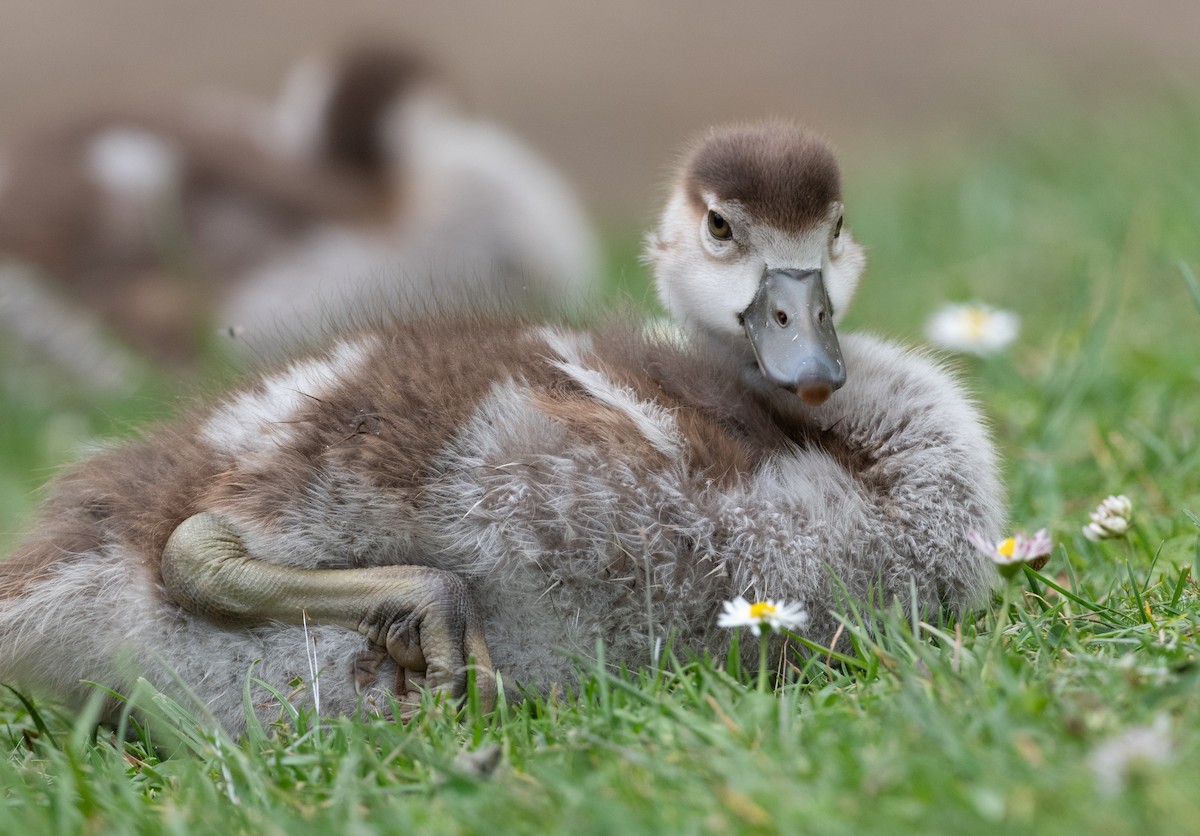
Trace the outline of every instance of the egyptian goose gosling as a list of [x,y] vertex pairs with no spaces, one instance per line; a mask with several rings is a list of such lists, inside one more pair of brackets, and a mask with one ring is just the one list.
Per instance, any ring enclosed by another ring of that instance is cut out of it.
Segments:
[[731,635],[716,625],[721,602],[739,596],[797,601],[808,613],[807,636],[830,642],[848,600],[898,601],[925,616],[977,606],[989,592],[996,571],[966,539],[969,529],[994,538],[1002,525],[1004,499],[992,445],[976,409],[946,372],[927,357],[875,337],[835,332],[865,267],[863,252],[844,225],[838,166],[826,144],[792,123],[775,122],[711,131],[687,154],[648,250],[660,295],[678,328],[617,321],[590,331],[499,316],[419,318],[345,332],[323,350],[264,375],[212,407],[135,443],[86,461],[59,479],[30,538],[1,568],[0,679],[80,705],[92,691],[84,679],[127,693],[138,673],[176,694],[176,674],[226,728],[244,727],[243,688],[249,674],[279,687],[309,673],[302,619],[316,632],[322,711],[351,713],[389,691],[407,698],[418,684],[458,697],[473,659],[484,705],[494,698],[493,670],[534,689],[572,682],[573,657],[590,658],[602,640],[609,665],[643,666],[671,639],[677,652],[726,653]]
[[[73,121],[17,142],[5,151],[0,186],[0,296],[20,308],[0,311],[0,325],[54,357],[77,357],[80,328],[73,329],[71,348],[56,347],[60,326],[34,327],[38,321],[75,321],[85,311],[129,346],[165,362],[186,366],[218,331],[238,334],[248,353],[276,355],[304,337],[386,301],[410,305],[572,311],[587,303],[599,263],[594,233],[576,195],[550,166],[500,126],[460,109],[450,85],[412,50],[363,44],[331,60],[302,62],[273,107],[229,95],[198,94],[179,101],[122,109]],[[40,278],[58,291],[57,296],[30,288]],[[82,359],[76,372],[85,377],[92,365]]]

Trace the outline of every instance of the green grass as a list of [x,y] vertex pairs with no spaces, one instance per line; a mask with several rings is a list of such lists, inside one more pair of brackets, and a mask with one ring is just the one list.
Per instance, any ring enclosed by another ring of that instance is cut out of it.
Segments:
[[[977,298],[1021,313],[1023,337],[1004,357],[958,362],[992,422],[1005,459],[1014,527],[1049,527],[1058,544],[1048,567],[1015,578],[992,606],[957,625],[913,625],[891,614],[872,639],[851,619],[841,649],[853,642],[858,664],[839,666],[816,656],[774,693],[759,693],[755,679],[716,660],[669,660],[659,671],[590,671],[579,694],[507,703],[492,715],[452,718],[434,711],[406,727],[294,718],[235,743],[198,727],[185,710],[147,696],[151,719],[129,742],[47,705],[1,696],[0,832],[691,832],[1193,832],[1200,823],[1200,589],[1190,574],[1200,556],[1200,364],[1200,291],[1193,276],[1200,271],[1200,100],[1166,95],[1106,112],[1051,111],[1035,126],[960,140],[932,155],[903,147],[869,160],[846,153],[848,223],[870,249],[872,264],[848,324],[917,343],[925,317],[943,301]],[[176,399],[161,381],[128,398],[84,398],[41,370],[7,365],[0,390],[0,542],[12,543],[36,505],[36,487],[89,436],[124,435],[148,418],[172,412]],[[1157,724],[1172,746],[1168,762],[1134,764],[1116,788],[1099,781],[1091,765],[1099,749],[1131,728]],[[1093,545],[1079,534],[1088,512],[1109,492],[1132,497],[1137,523],[1130,539]],[[645,282],[632,233],[613,236],[611,295],[643,300]],[[471,766],[469,757],[495,751],[501,759],[492,772]]]

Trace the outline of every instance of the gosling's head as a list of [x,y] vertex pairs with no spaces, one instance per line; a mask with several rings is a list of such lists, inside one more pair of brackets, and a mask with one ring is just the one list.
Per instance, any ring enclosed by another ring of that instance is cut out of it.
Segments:
[[352,44],[334,56],[311,56],[291,69],[272,115],[274,142],[288,154],[330,166],[346,174],[372,178],[396,172],[403,146],[392,125],[409,111],[436,102],[436,109],[452,110],[454,95],[437,70],[419,51],[406,46],[384,42],[366,41]]
[[786,121],[713,129],[685,156],[658,228],[649,238],[647,255],[654,268],[659,298],[673,317],[687,327],[715,336],[753,357],[767,381],[795,392],[805,403],[819,404],[844,383],[847,375],[834,328],[851,300],[865,264],[865,254],[844,226],[839,169],[829,146],[807,130]]

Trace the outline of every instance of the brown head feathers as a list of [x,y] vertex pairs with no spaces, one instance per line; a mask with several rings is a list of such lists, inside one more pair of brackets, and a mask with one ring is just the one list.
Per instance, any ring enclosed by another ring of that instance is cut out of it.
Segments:
[[341,56],[335,68],[335,81],[326,110],[326,134],[322,151],[327,162],[351,172],[367,175],[379,175],[390,161],[381,128],[381,122],[389,106],[417,86],[437,76],[436,71],[423,56],[411,48],[399,49],[391,44],[361,43]]
[[703,209],[706,194],[722,201],[738,201],[758,219],[789,232],[798,232],[827,217],[830,204],[841,199],[840,173],[835,157],[823,140],[800,126],[786,120],[716,128],[704,135],[684,163],[683,179],[689,201]]

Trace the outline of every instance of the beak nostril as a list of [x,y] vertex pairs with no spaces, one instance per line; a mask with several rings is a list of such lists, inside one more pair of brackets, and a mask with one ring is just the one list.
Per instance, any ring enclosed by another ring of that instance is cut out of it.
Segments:
[[743,312],[744,330],[759,370],[768,382],[794,392],[808,405],[821,404],[846,381],[846,371],[834,326],[834,309],[828,297],[820,270],[796,270],[779,268],[766,270],[759,282],[755,295]]

